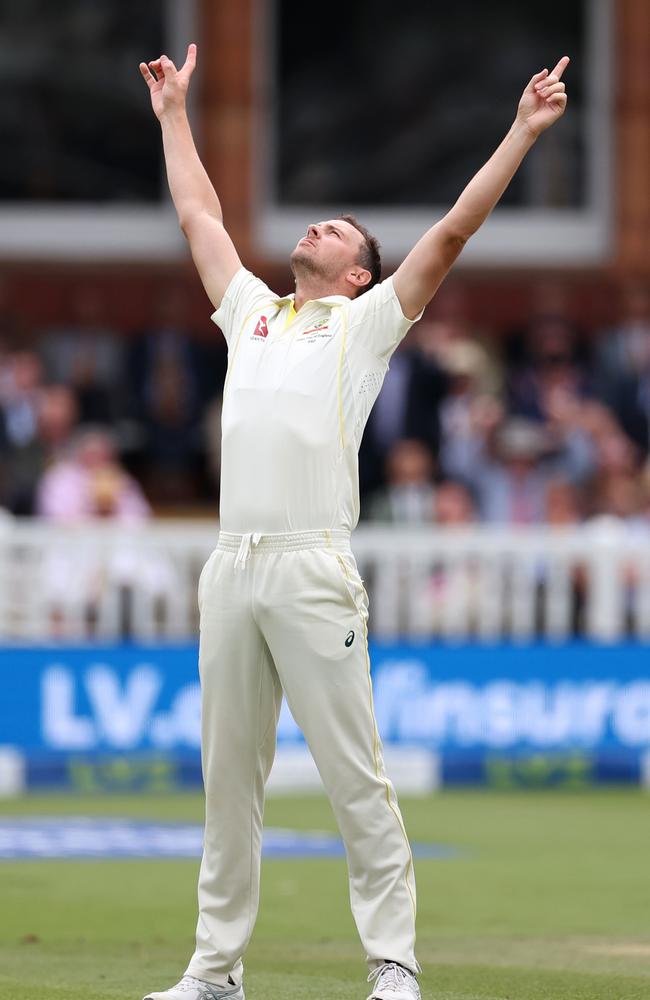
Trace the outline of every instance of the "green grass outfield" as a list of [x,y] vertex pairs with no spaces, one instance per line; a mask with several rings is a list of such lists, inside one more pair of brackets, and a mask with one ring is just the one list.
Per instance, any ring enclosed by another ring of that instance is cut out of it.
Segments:
[[[462,852],[454,860],[418,860],[418,954],[423,967],[423,998],[442,1000],[650,1000],[650,795],[634,789],[580,792],[445,792],[422,800],[402,799],[402,807],[411,839],[452,844]],[[108,861],[0,862],[0,999],[8,1000],[138,1000],[147,990],[164,988],[178,979],[192,950],[198,863],[191,861]],[[247,1000],[363,1000],[367,994],[363,956],[349,911],[345,865],[339,860],[267,861],[263,868],[261,912],[246,963]],[[99,814],[180,820],[200,820],[203,805],[197,795],[182,795],[166,798],[79,798],[44,796],[0,802],[0,814]],[[308,829],[336,829],[327,803],[320,798],[271,800],[267,803],[266,825]]]

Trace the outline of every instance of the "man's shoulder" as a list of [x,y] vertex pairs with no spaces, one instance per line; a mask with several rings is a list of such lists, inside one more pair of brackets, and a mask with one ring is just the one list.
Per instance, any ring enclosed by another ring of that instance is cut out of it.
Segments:
[[367,317],[383,313],[391,319],[399,318],[401,314],[400,304],[394,287],[392,274],[368,290],[350,301],[348,308],[350,317],[361,322]]
[[267,304],[275,304],[281,298],[267,286],[263,280],[255,275],[242,265],[234,274],[225,291],[222,299],[218,307],[211,316],[212,321],[223,330],[230,329],[233,323],[241,322],[242,317]]
[[246,268],[242,265],[234,274],[224,294],[224,301],[226,298],[233,299],[235,296],[243,298],[250,296],[252,298],[265,297],[273,301],[277,300],[281,297],[275,292],[265,283],[263,279]]

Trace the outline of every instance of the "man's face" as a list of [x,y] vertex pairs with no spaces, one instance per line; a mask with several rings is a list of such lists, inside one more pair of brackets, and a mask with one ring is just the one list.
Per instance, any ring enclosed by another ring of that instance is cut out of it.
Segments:
[[321,276],[326,280],[335,281],[348,271],[353,269],[362,270],[359,264],[359,258],[363,242],[363,238],[357,229],[349,223],[339,218],[327,221],[310,224],[304,237],[299,241],[290,258],[293,272],[297,276],[301,271],[309,274]]

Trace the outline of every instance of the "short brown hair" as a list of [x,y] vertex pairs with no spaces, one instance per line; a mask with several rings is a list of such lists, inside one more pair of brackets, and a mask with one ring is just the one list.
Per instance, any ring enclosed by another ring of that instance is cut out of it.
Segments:
[[371,278],[369,282],[359,290],[358,295],[362,294],[370,289],[380,281],[381,275],[381,258],[379,241],[351,214],[345,214],[337,217],[353,226],[362,236],[364,241],[362,245],[359,261],[362,267],[370,272]]

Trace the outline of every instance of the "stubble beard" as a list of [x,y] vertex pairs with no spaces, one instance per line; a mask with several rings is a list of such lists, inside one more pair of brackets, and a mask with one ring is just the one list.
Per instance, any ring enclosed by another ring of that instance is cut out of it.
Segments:
[[322,282],[334,282],[338,276],[338,269],[335,270],[334,266],[325,267],[310,254],[301,250],[300,248],[296,248],[292,253],[290,257],[290,265],[294,278],[297,282],[301,280],[303,281],[312,282],[316,279]]

